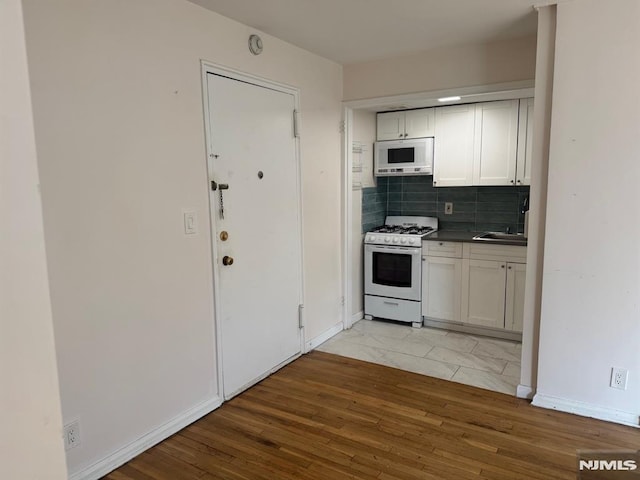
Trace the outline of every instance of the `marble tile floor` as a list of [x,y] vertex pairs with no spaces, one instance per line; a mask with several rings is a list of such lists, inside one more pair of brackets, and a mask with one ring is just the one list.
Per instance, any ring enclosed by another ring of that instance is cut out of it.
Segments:
[[520,378],[521,343],[425,327],[414,329],[410,325],[376,320],[360,320],[350,329],[341,332],[317,348],[321,351],[366,361],[508,394],[515,395]]

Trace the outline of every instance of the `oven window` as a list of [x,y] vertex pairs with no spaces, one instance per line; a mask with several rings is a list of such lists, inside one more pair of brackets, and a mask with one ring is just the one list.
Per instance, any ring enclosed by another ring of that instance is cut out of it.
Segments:
[[407,254],[395,253],[372,252],[372,279],[374,284],[398,287],[411,288],[411,282],[412,256]]
[[415,153],[415,148],[411,147],[405,148],[390,148],[388,151],[388,164],[409,163],[414,163]]

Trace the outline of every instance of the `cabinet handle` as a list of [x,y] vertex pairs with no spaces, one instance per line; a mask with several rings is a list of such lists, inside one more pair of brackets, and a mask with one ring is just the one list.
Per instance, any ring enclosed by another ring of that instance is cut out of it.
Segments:
[[501,265],[501,268],[504,269],[505,267],[505,265]]
[[402,132],[400,135],[399,133],[399,138],[402,138],[403,136]]
[[386,301],[383,301],[384,304],[388,305],[399,306],[399,303]]
[[512,269],[511,265],[510,267],[509,265],[508,269]]
[[406,133],[405,132],[404,137],[408,137],[408,134]]
[[523,182],[521,180],[517,180],[517,184],[518,182],[519,184]]
[[514,184],[514,180],[510,180],[510,183],[513,184]]
[[439,246],[443,246],[443,243],[441,242],[439,242]]

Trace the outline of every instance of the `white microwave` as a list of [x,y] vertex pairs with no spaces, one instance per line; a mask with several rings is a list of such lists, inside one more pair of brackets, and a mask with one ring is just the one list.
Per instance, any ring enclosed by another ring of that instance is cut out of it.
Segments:
[[425,175],[433,175],[434,137],[428,137],[422,138],[403,140],[381,141],[375,143],[374,160],[375,176]]

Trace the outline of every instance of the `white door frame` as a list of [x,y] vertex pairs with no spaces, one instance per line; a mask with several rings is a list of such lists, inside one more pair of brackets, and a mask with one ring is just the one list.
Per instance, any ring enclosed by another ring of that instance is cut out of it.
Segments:
[[352,173],[353,157],[352,153],[353,131],[353,109],[345,105],[343,108],[342,165],[342,187],[343,223],[342,227],[343,235],[342,253],[343,277],[342,281],[343,285],[343,309],[342,313],[344,329],[350,329],[353,323],[352,304],[353,306],[352,284],[353,280],[352,263],[353,250],[352,245],[352,204],[353,200],[352,187],[353,171]]
[[[294,99],[294,109],[299,112],[300,92],[298,88],[202,60],[201,65],[201,77],[203,93],[203,107],[206,147],[206,157],[205,162],[207,174],[207,188],[208,196],[211,243],[213,283],[214,339],[216,347],[217,377],[218,396],[224,399],[223,369],[221,327],[220,296],[219,285],[218,250],[215,236],[216,228],[215,213],[212,206],[215,201],[210,185],[211,179],[207,160],[213,156],[210,126],[209,92],[207,79],[209,74],[221,75],[225,77],[261,87],[292,95]],[[298,212],[297,225],[300,244],[299,274],[300,282],[300,295],[299,304],[304,305],[305,292],[304,287],[304,244],[302,222],[302,187],[299,137],[295,135],[296,180],[297,184]],[[300,338],[300,353],[304,352],[305,338],[305,324],[303,315]],[[264,375],[256,379],[253,383],[256,383],[284,365],[276,366]],[[285,364],[298,357],[298,355],[284,362]],[[305,309],[301,309],[301,316]]]
[[[514,99],[534,96],[534,82],[531,80],[489,85],[407,94],[343,102],[343,149],[342,171],[343,239],[343,294],[344,298],[343,319],[344,329],[350,328],[353,322],[352,307],[353,302],[351,285],[353,281],[352,262],[353,258],[352,217],[352,204],[353,200],[352,185],[352,175],[353,158],[351,145],[353,140],[353,110],[364,109],[372,111],[383,111],[388,108],[399,105],[406,105],[415,108],[451,105],[458,103],[472,103],[488,101]],[[456,96],[463,97],[460,101],[443,104],[439,102],[437,98]]]

